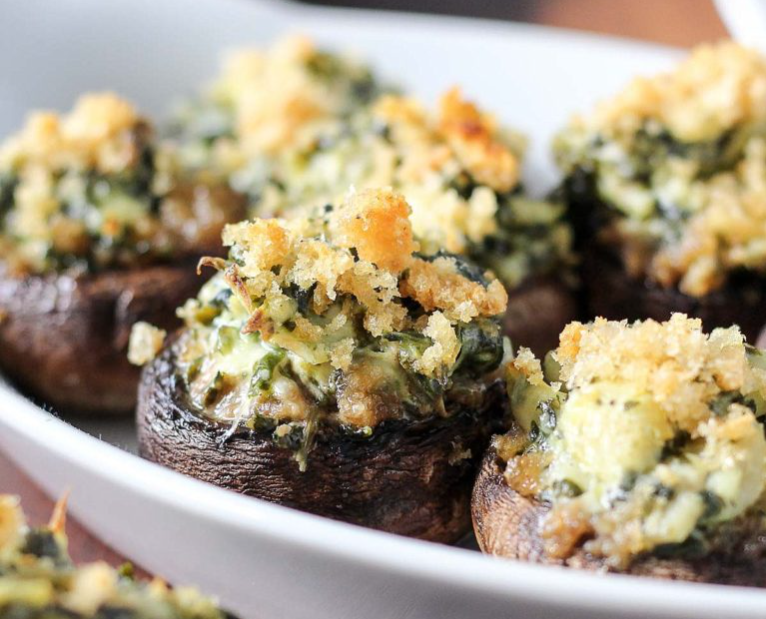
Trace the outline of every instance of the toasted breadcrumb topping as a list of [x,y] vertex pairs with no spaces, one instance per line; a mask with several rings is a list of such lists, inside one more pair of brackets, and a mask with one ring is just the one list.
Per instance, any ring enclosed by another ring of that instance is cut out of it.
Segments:
[[438,129],[461,162],[477,181],[499,192],[507,192],[515,187],[519,179],[519,162],[517,156],[502,142],[498,139],[498,125],[493,117],[480,111],[475,105],[462,99],[459,89],[453,88],[442,97],[439,110]]
[[5,142],[0,149],[0,167],[15,167],[28,166],[32,169],[59,170],[70,168],[89,169],[93,168],[103,173],[118,172],[133,164],[138,154],[138,147],[131,133],[139,122],[144,122],[130,103],[111,93],[83,95],[69,114],[63,117],[53,112],[38,112],[31,114],[24,128],[16,135]]
[[705,546],[724,523],[734,526],[761,503],[766,485],[766,441],[761,423],[766,413],[766,355],[746,345],[737,327],[704,333],[700,321],[677,313],[668,321],[619,322],[597,319],[591,324],[572,323],[562,332],[559,347],[542,365],[526,350],[521,350],[509,366],[509,391],[516,427],[495,444],[507,465],[505,479],[517,492],[550,502],[552,507],[543,524],[542,534],[549,556],[566,559],[579,548],[605,559],[614,568],[625,568],[636,557],[660,547],[683,554],[692,542]]
[[389,95],[383,97],[375,104],[373,115],[390,126],[395,141],[399,142],[406,157],[401,164],[401,177],[412,182],[422,181],[434,171],[464,168],[480,184],[502,193],[510,191],[518,184],[519,155],[502,135],[494,118],[463,98],[459,88],[452,88],[441,97],[437,115],[431,116],[416,100],[400,96]]
[[413,365],[416,370],[426,375],[433,375],[438,374],[441,368],[452,366],[456,361],[460,348],[460,343],[450,320],[442,312],[437,311],[429,316],[427,324],[423,332],[433,343]]
[[293,35],[279,40],[269,49],[244,49],[233,52],[225,60],[222,73],[210,89],[209,98],[231,110],[234,116],[233,127],[236,141],[221,141],[219,158],[242,162],[242,156],[251,157],[308,145],[316,136],[316,131],[323,125],[347,113],[355,98],[354,86],[357,82],[360,87],[370,79],[367,69],[350,58],[334,57],[316,48],[315,44],[305,36]]
[[[426,312],[441,310],[438,314],[453,323],[468,322],[475,318],[497,316],[504,311],[507,300],[505,289],[496,279],[487,286],[471,281],[458,272],[453,258],[441,257],[430,262],[413,256],[418,247],[413,237],[408,204],[402,196],[392,191],[368,189],[350,194],[345,203],[328,213],[321,225],[315,220],[257,220],[228,226],[224,233],[224,243],[232,248],[242,266],[228,267],[248,279],[241,283],[251,296],[264,296],[271,301],[283,297],[282,287],[293,285],[312,293],[313,308],[320,314],[342,295],[349,295],[365,309],[364,326],[371,335],[376,336],[403,329],[411,322],[400,299],[410,298],[418,302]],[[448,346],[443,349],[442,363],[451,364],[454,350]],[[433,369],[434,364],[420,367]]]
[[400,273],[412,263],[412,254],[418,247],[413,237],[412,225],[409,218],[410,208],[403,196],[386,192],[368,191],[352,194],[347,201],[346,205],[331,222],[335,242],[341,247],[356,250],[360,258],[394,274]]
[[244,214],[243,201],[227,188],[180,183],[163,164],[151,126],[130,103],[111,93],[83,95],[68,114],[49,112],[33,113],[19,132],[0,145],[0,245],[3,249],[3,266],[12,272],[44,272],[52,270],[89,270],[127,266],[211,247],[210,238],[217,239],[223,224],[233,215],[239,218]]
[[[498,317],[504,312],[507,296],[503,286],[460,257],[445,255],[427,258],[420,255],[409,218],[410,207],[401,195],[387,188],[351,192],[343,202],[316,210],[307,218],[254,220],[227,226],[223,241],[230,247],[229,260],[209,258],[201,262],[220,271],[179,313],[188,325],[178,345],[178,368],[200,413],[218,420],[260,429],[274,427],[274,441],[299,448],[301,467],[306,465],[305,458],[318,424],[332,423],[366,434],[386,419],[420,419],[453,414],[453,396],[481,408],[505,353]],[[135,339],[140,342],[148,335],[139,329]]]
[[[699,47],[672,71],[649,78],[638,78],[620,94],[598,106],[590,116],[577,116],[556,140],[557,159],[566,173],[583,172],[592,177],[598,198],[613,210],[611,219],[600,232],[600,241],[619,247],[627,270],[634,277],[645,276],[666,287],[676,286],[687,295],[700,297],[724,286],[733,271],[744,270],[766,273],[766,101],[766,60],[758,52],[731,42]],[[593,196],[581,196],[580,200],[593,200]]]
[[495,280],[486,286],[468,279],[457,271],[455,259],[448,257],[440,257],[430,261],[416,259],[412,264],[406,277],[400,285],[400,290],[404,296],[412,298],[422,305],[427,311],[440,310],[454,322],[460,321],[467,322],[476,317],[500,315],[507,305],[507,294],[501,283]]
[[743,337],[737,328],[714,330],[709,336],[703,332],[701,320],[688,318],[682,314],[674,314],[668,322],[660,323],[650,320],[632,324],[597,318],[593,324],[570,323],[562,332],[556,358],[561,366],[561,378],[571,392],[599,382],[628,382],[641,392],[649,393],[676,427],[695,434],[700,424],[711,416],[709,402],[722,392],[737,391],[748,393],[766,388],[766,371],[752,367],[747,356]]
[[301,138],[302,131],[310,124],[331,116],[337,103],[333,91],[315,79],[307,69],[307,63],[316,53],[313,43],[308,38],[295,36],[281,40],[268,51],[254,50],[245,50],[234,53],[226,61],[221,79],[214,87],[214,93],[234,107],[236,115],[236,130],[242,141],[245,151],[249,153],[271,152],[290,145]]
[[650,266],[657,280],[667,286],[677,282],[681,291],[693,296],[701,296],[724,285],[728,273],[741,268],[762,272],[766,269],[766,139],[753,137],[748,142],[741,159],[731,171],[718,173],[706,180],[695,180],[689,187],[690,206],[695,210],[678,241],[663,248],[655,254]]
[[727,131],[740,125],[766,120],[766,63],[759,52],[730,41],[726,41],[716,45],[702,45],[693,50],[689,57],[672,70],[653,77],[637,77],[627,88],[612,99],[599,104],[592,119],[578,118],[575,122],[593,124],[608,135],[633,134],[647,120],[654,120],[660,123],[682,142],[700,142],[715,139]]
[[[389,155],[376,158],[377,167],[369,175],[368,183],[393,185],[413,199],[413,224],[417,235],[453,253],[466,253],[470,243],[479,243],[498,230],[497,214],[498,206],[496,193],[507,193],[517,187],[521,146],[518,138],[511,138],[501,133],[493,117],[479,110],[476,105],[464,99],[456,87],[441,96],[437,114],[431,114],[415,99],[391,95],[384,96],[373,106],[373,117],[388,126],[390,134]],[[459,175],[463,170],[474,179],[476,186],[468,197],[462,197],[452,188],[444,187],[444,179]]]
[[[571,232],[563,217],[563,204],[529,199],[520,194],[519,171],[525,139],[499,125],[495,118],[464,97],[456,87],[443,94],[434,110],[409,97],[392,94],[359,65],[319,50],[304,39],[293,39],[265,52],[244,51],[219,80],[211,95],[212,110],[203,98],[182,123],[178,153],[187,166],[200,167],[228,178],[233,187],[251,196],[253,213],[257,217],[300,215],[325,204],[337,204],[352,186],[359,190],[389,186],[406,196],[412,210],[411,223],[423,253],[435,253],[440,249],[466,256],[493,270],[508,287],[515,287],[527,278],[571,263]],[[242,116],[245,93],[274,114],[258,116],[258,124],[270,136],[278,133],[274,148],[252,145],[251,134],[240,122],[225,120],[231,115]],[[294,98],[289,87],[295,80]]]
[[544,381],[544,377],[541,364],[529,348],[521,347],[516,354],[512,362],[513,367],[522,374],[531,385],[541,385]]

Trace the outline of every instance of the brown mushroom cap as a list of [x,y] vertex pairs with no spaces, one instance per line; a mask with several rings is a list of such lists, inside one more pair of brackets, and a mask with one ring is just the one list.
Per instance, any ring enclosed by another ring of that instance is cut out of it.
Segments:
[[705,330],[709,332],[715,328],[737,325],[750,343],[754,343],[766,322],[766,277],[752,276],[731,282],[721,289],[699,298],[688,296],[677,290],[648,285],[644,281],[632,279],[624,269],[619,257],[593,243],[584,249],[582,277],[587,297],[589,316],[602,316],[609,319],[622,320],[654,319],[660,321],[667,320],[673,312],[679,312],[701,319]]
[[[506,484],[497,451],[492,446],[485,454],[474,489],[472,499],[472,514],[475,534],[482,552],[507,558],[600,571],[613,571],[601,558],[592,556],[579,547],[569,558],[561,559],[549,556],[546,552],[541,533],[542,521],[550,507],[542,502],[522,496]],[[654,555],[640,556],[631,563],[626,573],[665,579],[749,586],[766,587],[766,534],[760,514],[754,514],[737,522],[734,530],[722,533],[720,540],[712,545],[713,551],[701,557],[692,559],[676,558],[665,558]]]
[[568,323],[578,318],[578,307],[576,295],[571,287],[555,276],[539,276],[531,278],[516,288],[508,291],[508,305],[503,321],[504,333],[510,337],[515,348],[522,346],[530,348],[536,355],[541,357],[558,346],[559,334]]
[[436,417],[421,421],[386,421],[377,426],[366,439],[336,427],[320,427],[313,447],[308,455],[306,471],[301,472],[291,449],[275,445],[270,432],[239,429],[232,433],[228,425],[209,420],[195,413],[184,387],[175,370],[175,346],[171,343],[142,373],[137,414],[139,449],[143,457],[195,478],[251,496],[326,517],[402,535],[446,543],[459,540],[470,528],[470,492],[479,459],[499,413],[500,384],[493,386],[483,411],[457,411],[449,417]]
[[130,330],[135,322],[142,320],[166,329],[177,327],[175,308],[196,294],[203,280],[196,275],[193,262],[184,261],[178,264],[151,266],[120,271],[110,271],[73,277],[62,274],[34,275],[16,277],[0,271],[0,369],[26,392],[58,410],[88,414],[110,414],[127,413],[134,409],[140,370],[128,363],[126,354]]

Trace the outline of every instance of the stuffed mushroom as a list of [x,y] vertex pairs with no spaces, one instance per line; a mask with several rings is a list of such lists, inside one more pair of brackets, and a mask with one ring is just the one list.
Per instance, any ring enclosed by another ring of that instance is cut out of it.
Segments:
[[[242,52],[232,58],[210,92],[196,107],[218,110],[219,132],[202,140],[198,132],[210,122],[202,111],[186,115],[178,141],[179,159],[187,165],[211,169],[250,197],[252,212],[258,216],[289,216],[342,199],[350,185],[360,189],[389,186],[405,195],[412,208],[412,226],[420,239],[422,253],[435,253],[442,249],[470,258],[482,267],[493,269],[510,295],[505,326],[514,343],[529,346],[542,354],[554,346],[560,329],[576,317],[572,273],[571,230],[562,201],[533,200],[524,193],[519,177],[525,139],[498,125],[497,121],[453,89],[442,95],[435,111],[412,98],[393,94],[362,65],[318,50],[305,39],[287,39],[268,52]],[[285,87],[274,87],[272,82],[284,73],[292,76]]]
[[49,527],[29,528],[16,496],[0,495],[0,616],[6,618],[45,619],[158,619],[234,619],[232,615],[218,609],[214,601],[203,596],[194,589],[189,587],[171,588],[159,579],[148,582],[142,582],[134,578],[129,564],[117,571],[102,561],[75,567],[68,555],[63,503],[58,506]]
[[125,353],[132,324],[142,318],[169,328],[175,324],[174,308],[200,287],[189,267],[202,255],[218,251],[223,224],[245,217],[244,200],[224,185],[203,184],[192,178],[177,178],[146,120],[127,102],[110,93],[83,96],[71,112],[63,116],[48,112],[32,114],[23,129],[0,145],[0,368],[27,392],[59,410],[105,414],[130,411],[134,405],[139,372],[126,361]]
[[352,192],[344,202],[306,218],[257,220],[227,227],[223,237],[230,250],[229,260],[207,259],[201,263],[219,271],[181,311],[187,325],[163,343],[162,334],[145,324],[136,327],[130,352],[148,362],[141,381],[137,416],[140,453],[149,459],[189,475],[249,495],[335,519],[429,540],[454,542],[470,528],[470,490],[479,457],[501,415],[499,369],[506,350],[498,317],[504,313],[507,296],[501,283],[462,258],[443,253],[436,256],[421,255],[411,227],[408,202],[388,189]]
[[674,70],[651,78],[636,79],[625,91],[602,103],[589,115],[576,117],[555,141],[555,155],[566,177],[564,184],[584,258],[583,281],[587,289],[591,315],[635,319],[650,317],[665,321],[675,310],[701,318],[707,329],[737,324],[751,343],[766,321],[762,308],[766,306],[766,61],[756,52],[727,41],[716,46],[702,46]]
[[496,438],[486,456],[474,490],[472,510],[477,538],[485,553],[548,564],[704,582],[766,586],[766,441],[763,426],[766,410],[766,354],[747,345],[738,327],[703,332],[700,320],[675,313],[668,322],[611,322],[601,318],[590,324],[573,323],[562,332],[560,346],[542,362],[523,349],[509,365],[507,379],[513,423],[509,432]]

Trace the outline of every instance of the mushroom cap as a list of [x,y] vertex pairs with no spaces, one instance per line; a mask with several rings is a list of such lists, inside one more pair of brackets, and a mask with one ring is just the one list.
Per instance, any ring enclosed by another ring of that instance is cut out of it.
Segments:
[[721,289],[700,297],[690,297],[673,288],[665,288],[634,279],[625,271],[619,258],[609,251],[593,243],[584,249],[582,274],[587,300],[589,316],[602,316],[609,319],[622,320],[653,319],[664,322],[674,313],[679,312],[702,320],[705,331],[738,325],[749,343],[755,343],[766,321],[766,276],[751,274],[734,277]]
[[[505,558],[598,571],[616,571],[601,558],[590,554],[579,546],[570,557],[560,559],[547,554],[542,536],[542,522],[550,507],[547,503],[520,495],[505,482],[500,460],[494,447],[490,447],[483,458],[472,496],[472,517],[477,541],[483,552]],[[760,513],[752,513],[737,522],[734,531],[728,530],[712,543],[710,553],[694,558],[667,558],[652,554],[638,556],[623,573],[664,579],[747,586],[766,587],[766,539]]]
[[174,309],[197,292],[202,281],[195,273],[193,262],[187,260],[179,263],[75,276],[64,274],[31,275],[16,277],[0,271],[0,367],[12,381],[31,396],[60,411],[87,414],[126,414],[134,409],[140,370],[129,364],[126,355],[131,326],[138,321],[146,321],[166,329],[179,326]]
[[139,448],[143,457],[195,478],[254,497],[326,517],[389,532],[439,542],[457,542],[470,528],[470,493],[478,461],[492,431],[502,415],[501,399],[502,385],[492,384],[482,410],[454,410],[450,416],[413,421],[405,420],[383,421],[366,437],[329,424],[320,424],[304,471],[300,470],[294,450],[276,445],[270,430],[232,429],[230,425],[203,418],[191,404],[182,379],[175,373],[176,341],[172,339],[158,357],[143,369],[137,413]]

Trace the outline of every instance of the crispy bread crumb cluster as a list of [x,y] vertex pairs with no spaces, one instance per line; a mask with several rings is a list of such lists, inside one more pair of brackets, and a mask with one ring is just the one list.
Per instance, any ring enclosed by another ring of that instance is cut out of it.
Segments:
[[70,113],[63,117],[53,112],[37,112],[32,114],[22,130],[4,143],[0,151],[0,167],[23,167],[33,176],[37,170],[95,169],[103,173],[117,173],[134,164],[139,151],[133,131],[144,122],[131,104],[111,93],[83,95]]
[[224,63],[222,74],[211,87],[209,97],[233,111],[235,141],[221,141],[219,159],[237,164],[242,158],[274,153],[287,149],[305,146],[316,138],[316,131],[325,123],[330,122],[347,113],[357,94],[354,90],[355,79],[362,83],[370,78],[366,68],[350,59],[331,56],[321,51],[307,37],[295,35],[280,39],[269,50],[243,49],[231,54]]
[[[411,199],[413,204],[413,225],[417,234],[431,245],[441,247],[453,253],[466,253],[471,244],[480,244],[488,237],[498,232],[498,194],[509,193],[517,187],[519,179],[520,138],[510,136],[500,130],[494,118],[463,98],[458,88],[453,88],[441,97],[436,113],[429,112],[415,99],[403,96],[387,95],[378,100],[373,108],[373,118],[388,128],[388,140],[382,140],[367,179],[361,179],[360,186],[389,185],[396,187]],[[476,185],[467,196],[461,196],[454,188],[443,185],[465,173]]]
[[698,432],[700,424],[711,417],[710,402],[722,393],[735,391],[747,393],[766,389],[766,371],[752,367],[746,354],[744,338],[737,328],[717,329],[708,335],[703,332],[701,321],[676,313],[664,324],[652,320],[631,324],[597,318],[593,324],[570,323],[562,333],[556,357],[561,367],[560,377],[570,391],[582,389],[598,382],[628,382],[638,390],[650,394],[673,425],[694,435]]
[[701,142],[716,139],[725,132],[742,124],[748,124],[766,119],[766,62],[758,52],[732,42],[724,42],[718,45],[702,45],[695,49],[688,58],[671,71],[650,78],[638,77],[622,92],[598,106],[592,118],[577,118],[575,122],[594,126],[608,136],[630,135],[639,130],[644,122],[651,120],[659,122],[682,142]]
[[423,180],[429,172],[458,165],[463,168],[479,183],[501,193],[510,192],[518,184],[519,164],[518,156],[501,136],[499,128],[494,118],[463,98],[459,89],[453,88],[441,97],[437,114],[431,116],[415,99],[390,95],[384,97],[375,104],[373,115],[388,124],[405,156],[401,164],[401,176],[414,182]]
[[[508,296],[497,279],[485,286],[460,274],[454,258],[441,257],[429,262],[413,254],[418,248],[409,219],[409,207],[402,196],[387,190],[367,190],[351,194],[343,204],[320,219],[260,220],[227,226],[223,242],[231,248],[235,263],[225,267],[226,276],[247,305],[253,298],[262,299],[271,308],[290,303],[284,289],[295,286],[309,293],[312,312],[321,315],[336,301],[347,298],[364,309],[363,326],[370,336],[376,337],[413,328],[431,337],[435,343],[417,364],[417,370],[432,376],[454,363],[457,353],[455,325],[482,317],[493,317],[503,313]],[[266,337],[275,330],[274,318],[259,308],[252,313],[252,328]],[[412,318],[403,299],[413,299],[424,309],[425,315]],[[322,328],[305,324],[305,337],[320,340]],[[335,361],[345,369],[350,362],[350,354],[336,353]]]

